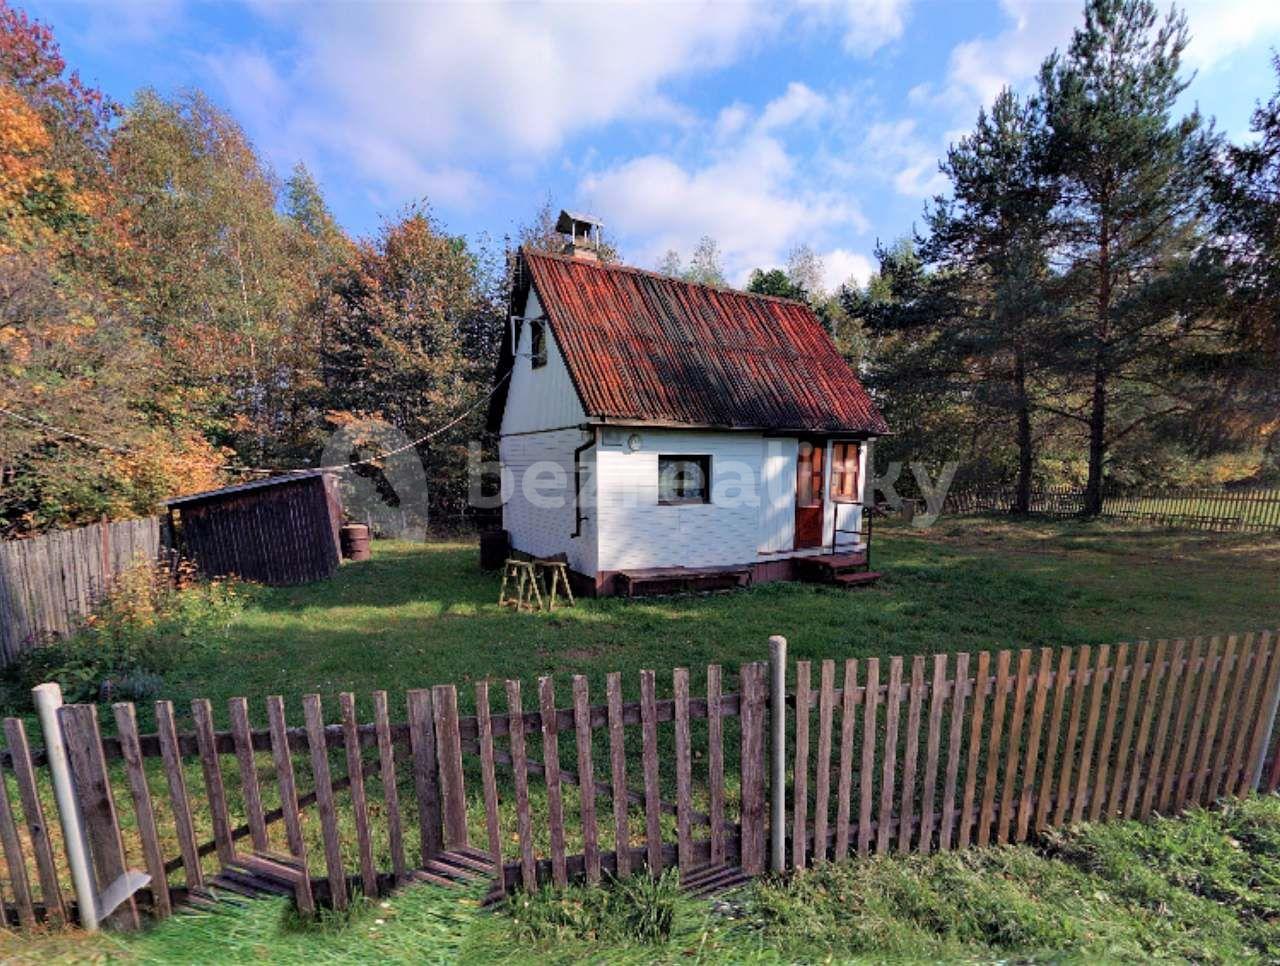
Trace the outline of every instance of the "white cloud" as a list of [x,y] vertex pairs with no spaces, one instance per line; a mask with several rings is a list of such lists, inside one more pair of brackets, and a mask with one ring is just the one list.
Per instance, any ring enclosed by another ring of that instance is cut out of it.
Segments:
[[917,131],[917,122],[911,118],[892,122],[877,122],[868,129],[864,147],[866,153],[877,165],[878,172],[889,179],[897,191],[903,195],[924,198],[944,191],[948,182],[938,169],[940,152],[938,146],[921,138]]
[[784,94],[767,104],[758,122],[758,130],[769,131],[803,122],[808,123],[820,119],[828,109],[828,100],[815,92],[805,84],[793,81],[788,86]]
[[844,33],[842,42],[847,53],[859,57],[869,57],[888,44],[902,36],[912,0],[804,0],[803,4],[823,20],[835,20],[843,25]]
[[[454,200],[476,189],[477,176],[462,171],[479,157],[486,163],[518,163],[547,156],[575,134],[619,120],[691,124],[689,113],[662,93],[663,83],[722,67],[734,60],[777,14],[753,4],[686,3],[661,5],[524,3],[379,4],[328,3],[259,8],[261,14],[289,32],[291,42],[265,70],[240,70],[233,53],[216,73],[235,111],[262,119],[256,128],[287,147],[290,156],[323,153],[383,187],[412,194],[446,192]],[[267,108],[263,91],[278,90],[287,94]]]
[[824,273],[824,285],[829,292],[835,292],[842,285],[851,280],[861,287],[865,285],[876,269],[876,265],[869,256],[843,248],[837,248],[822,254]]
[[1180,7],[1185,7],[1188,19],[1191,41],[1185,54],[1189,66],[1203,70],[1209,70],[1240,50],[1262,42],[1275,44],[1280,35],[1280,4],[1255,0],[1189,0]]

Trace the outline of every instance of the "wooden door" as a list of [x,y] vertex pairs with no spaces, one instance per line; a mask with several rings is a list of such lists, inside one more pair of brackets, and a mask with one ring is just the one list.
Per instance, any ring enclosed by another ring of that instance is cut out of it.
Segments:
[[795,535],[794,545],[796,549],[817,547],[822,545],[824,493],[825,444],[819,441],[809,441],[801,440],[797,457],[797,469]]

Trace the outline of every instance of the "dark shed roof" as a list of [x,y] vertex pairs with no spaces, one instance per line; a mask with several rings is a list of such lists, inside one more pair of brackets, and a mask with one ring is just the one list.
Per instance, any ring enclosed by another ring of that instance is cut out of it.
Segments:
[[[628,267],[525,251],[522,282],[535,288],[589,419],[773,430],[882,434],[889,431],[883,418],[813,312],[802,303],[684,281]],[[510,347],[504,347],[504,365],[510,362]]]
[[231,495],[319,476],[332,471],[315,469],[293,471],[286,474],[229,486],[218,489],[180,496],[163,501],[163,505],[172,507],[209,500]]

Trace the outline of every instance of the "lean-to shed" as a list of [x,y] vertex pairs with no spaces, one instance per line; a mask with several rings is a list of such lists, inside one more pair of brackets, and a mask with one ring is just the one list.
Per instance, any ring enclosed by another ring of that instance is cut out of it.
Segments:
[[166,500],[176,548],[182,556],[193,561],[203,576],[231,576],[271,585],[293,585],[331,577],[340,562],[339,532],[341,508],[336,475],[319,470],[308,470]]

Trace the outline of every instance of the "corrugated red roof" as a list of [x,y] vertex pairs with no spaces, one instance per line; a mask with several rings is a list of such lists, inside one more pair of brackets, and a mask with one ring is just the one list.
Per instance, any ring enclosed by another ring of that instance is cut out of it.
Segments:
[[885,421],[813,312],[798,302],[687,282],[633,268],[526,251],[523,258],[588,417],[756,429],[881,434],[889,432]]

